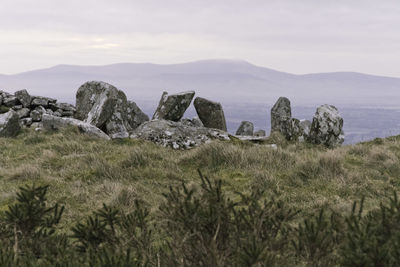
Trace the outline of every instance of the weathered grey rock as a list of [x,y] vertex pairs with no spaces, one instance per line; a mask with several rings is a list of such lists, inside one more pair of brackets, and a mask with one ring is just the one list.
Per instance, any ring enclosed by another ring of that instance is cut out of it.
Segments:
[[264,130],[258,130],[254,132],[254,136],[259,137],[265,137],[266,135],[266,131]]
[[32,97],[29,94],[26,89],[24,89],[15,92],[15,96],[23,106],[23,107],[28,108],[30,107],[32,101]]
[[239,127],[236,132],[236,135],[245,136],[253,136],[254,128],[254,126],[252,122],[246,121],[242,121]]
[[343,143],[344,139],[343,128],[343,119],[340,115],[336,107],[326,104],[318,107],[313,119],[310,131],[309,142],[316,144],[322,144],[328,147],[334,147],[339,145]]
[[305,141],[309,139],[310,131],[312,122],[308,120],[300,120],[300,123],[299,123],[302,134],[300,141]]
[[43,114],[42,119],[43,128],[47,130],[59,130],[66,127],[71,126],[76,126],[82,132],[90,136],[97,137],[108,140],[110,139],[110,137],[102,131],[93,125],[76,119],[70,118],[63,118],[50,115],[46,114]]
[[189,149],[202,144],[210,142],[214,139],[223,140],[230,140],[228,133],[220,130],[201,127],[188,126],[181,122],[176,122],[164,120],[151,120],[153,121],[145,122],[136,129],[131,136],[131,138],[138,138],[150,141],[165,147],[170,147],[174,149]]
[[10,96],[10,95],[8,96],[3,98],[3,105],[9,107],[13,107],[17,105],[18,105],[19,101],[18,100],[15,96]]
[[184,125],[194,127],[204,127],[204,126],[200,120],[199,118],[187,119],[189,118],[182,118],[180,122]]
[[20,130],[19,118],[16,112],[12,110],[11,110],[6,113],[0,114],[0,137],[12,137],[17,135]]
[[62,110],[61,112],[59,111],[55,111],[53,114],[53,116],[62,117]]
[[30,127],[32,124],[33,123],[32,118],[22,118],[24,119],[20,119],[20,126],[23,127]]
[[76,97],[76,112],[75,117],[80,120],[87,122],[101,129],[112,138],[125,138],[129,137],[129,133],[132,129],[128,121],[127,112],[127,102],[126,95],[115,87],[107,83],[103,82],[92,81],[84,84],[78,89]]
[[223,131],[227,131],[225,116],[223,110],[222,105],[219,103],[211,101],[201,97],[197,97],[194,102],[195,109],[200,119],[205,127],[210,128],[218,129]]
[[32,107],[42,106],[43,107],[49,107],[49,98],[37,96],[35,96],[31,102]]
[[20,119],[23,118],[29,117],[30,113],[30,109],[28,108],[23,108],[17,111],[16,112],[18,116]]
[[280,97],[271,110],[271,133],[275,132],[279,132],[287,138],[291,136],[291,134],[292,128],[291,130],[292,123],[291,118],[292,120],[291,111],[291,107],[289,99],[285,97]]
[[0,107],[3,103],[3,96],[0,92]]
[[23,107],[23,105],[15,105],[17,106],[13,106],[12,109],[15,111],[21,110]]
[[41,131],[43,129],[43,125],[42,122],[33,122],[30,127],[31,128],[35,130],[36,131]]
[[33,122],[37,122],[41,121],[42,116],[42,112],[41,114],[40,112],[36,110],[32,110],[30,113],[30,117],[32,118]]
[[57,109],[55,110],[60,109],[64,111],[70,111],[75,112],[76,110],[75,106],[71,105],[73,104],[63,103],[56,103],[55,102],[54,107]]
[[130,125],[132,129],[136,129],[138,126],[147,121],[149,121],[149,117],[139,108],[135,102],[131,101],[127,101],[127,116],[128,122]]
[[179,121],[183,116],[185,112],[189,106],[195,94],[195,91],[187,91],[189,92],[184,92],[176,94],[170,95],[169,96],[167,92],[163,92],[162,96],[159,102],[159,104],[153,116],[153,120],[156,119],[161,119],[173,121]]

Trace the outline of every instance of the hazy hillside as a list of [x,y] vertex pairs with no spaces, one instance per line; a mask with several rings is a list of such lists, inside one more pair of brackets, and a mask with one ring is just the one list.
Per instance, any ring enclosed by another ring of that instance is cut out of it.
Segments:
[[[108,82],[123,90],[129,98],[137,102],[142,109],[151,116],[160,98],[162,91],[176,92],[188,90],[195,90],[198,96],[206,97],[221,102],[224,106],[230,132],[235,131],[241,120],[250,120],[255,122],[257,128],[268,129],[269,125],[267,118],[270,109],[279,96],[287,96],[292,102],[292,106],[297,107],[299,119],[311,119],[317,105],[328,103],[335,105],[341,110],[345,119],[345,132],[350,135],[352,142],[370,138],[378,135],[382,137],[399,130],[400,121],[388,108],[395,109],[400,108],[400,78],[394,78],[375,76],[348,72],[296,75],[256,66],[244,61],[220,60],[207,60],[196,62],[168,65],[122,63],[104,66],[83,66],[61,65],[50,68],[26,72],[14,75],[0,75],[0,88],[11,92],[24,88],[33,94],[50,96],[65,101],[74,103],[76,90],[80,85],[89,80],[100,80]],[[376,113],[385,115],[378,118],[374,117],[375,121],[364,117],[373,111],[356,112],[360,117],[355,117],[353,111],[360,108],[367,109],[381,109]],[[376,129],[371,129],[371,125],[382,124],[384,128]],[[192,107],[188,112],[188,116],[194,116],[195,112]],[[360,126],[360,122],[368,123]]]

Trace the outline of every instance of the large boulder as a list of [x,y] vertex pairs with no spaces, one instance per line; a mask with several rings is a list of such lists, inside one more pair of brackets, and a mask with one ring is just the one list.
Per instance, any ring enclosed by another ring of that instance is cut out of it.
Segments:
[[218,129],[223,131],[227,131],[225,116],[221,104],[216,102],[211,101],[201,97],[197,97],[194,102],[195,109],[200,119],[205,127],[210,128]]
[[92,81],[84,84],[78,89],[76,96],[76,112],[75,117],[80,120],[82,120],[95,126],[101,129],[112,138],[127,138],[132,128],[129,122],[128,113],[128,105],[126,95],[115,87],[105,82]]
[[242,121],[237,131],[236,130],[236,135],[247,136],[253,136],[254,128],[254,126],[252,122],[246,121]]
[[132,129],[136,129],[138,126],[147,121],[149,121],[149,117],[138,107],[136,103],[131,101],[127,101],[127,114],[128,122],[130,125]]
[[328,147],[334,147],[339,145],[343,143],[344,139],[343,128],[343,119],[335,106],[325,104],[317,108],[317,110],[313,118],[310,131],[309,140],[311,143],[318,144],[322,144]]
[[11,110],[6,113],[0,114],[0,137],[12,137],[17,135],[20,130],[19,118],[17,113],[15,111]]
[[131,136],[131,138],[138,138],[150,141],[165,147],[170,147],[174,149],[189,149],[202,144],[210,142],[214,139],[223,140],[230,140],[228,133],[220,130],[201,127],[197,127],[188,125],[183,122],[176,122],[164,120],[151,120],[153,121],[146,122],[141,125],[135,130]]
[[184,92],[176,94],[170,95],[169,96],[167,92],[163,92],[162,96],[159,102],[159,104],[153,116],[153,120],[158,119],[168,120],[173,121],[179,121],[183,116],[185,112],[189,106],[195,94],[195,91],[187,91],[189,92]]
[[31,104],[32,100],[32,98],[29,93],[28,93],[26,89],[24,89],[15,92],[15,96],[23,106],[25,108],[29,108]]
[[43,114],[42,119],[42,124],[44,129],[51,131],[58,130],[71,126],[76,126],[81,132],[86,134],[90,136],[96,137],[108,140],[110,139],[110,137],[98,128],[90,124],[76,119],[70,118],[63,118],[50,115],[46,114]]

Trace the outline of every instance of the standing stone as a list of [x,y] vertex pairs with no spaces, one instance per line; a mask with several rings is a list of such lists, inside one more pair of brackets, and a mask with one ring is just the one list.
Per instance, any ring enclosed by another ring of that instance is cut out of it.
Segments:
[[266,131],[264,130],[259,130],[254,132],[254,136],[259,137],[265,137],[266,135]]
[[29,108],[31,104],[32,100],[32,98],[29,94],[26,89],[22,89],[24,90],[17,91],[15,92],[15,96],[23,106],[25,108]]
[[236,135],[247,136],[253,136],[254,128],[254,124],[248,121],[242,121],[237,131],[236,130]]
[[197,113],[204,126],[208,128],[212,128],[227,131],[226,122],[221,103],[214,102],[201,97],[197,97],[194,102],[194,105]]
[[127,114],[128,122],[130,125],[132,129],[136,129],[138,126],[147,121],[149,121],[149,117],[139,108],[135,102],[131,101],[127,101]]
[[78,119],[94,125],[102,130],[112,138],[125,138],[129,137],[129,133],[132,129],[128,122],[127,109],[127,100],[126,95],[115,87],[105,82],[92,81],[84,84],[78,89],[76,96],[76,112],[75,117]]
[[163,92],[163,93],[158,106],[154,114],[152,119],[160,119],[174,121],[176,122],[180,120],[189,106],[195,94],[195,91],[187,91],[189,92],[184,92],[176,94],[170,95],[169,96],[167,92]]
[[318,144],[322,144],[328,147],[334,147],[339,145],[343,143],[344,139],[343,132],[343,119],[340,115],[336,107],[329,105],[325,104],[317,108],[317,110],[313,118],[312,124],[311,126],[309,139],[311,143]]
[[0,137],[12,137],[17,135],[20,129],[19,119],[17,114],[15,111],[11,110],[6,113],[2,114],[0,114]]
[[280,97],[271,110],[271,133],[275,132],[279,132],[283,135],[288,139],[290,138],[291,134],[292,119],[291,114],[291,107],[289,99],[285,97]]

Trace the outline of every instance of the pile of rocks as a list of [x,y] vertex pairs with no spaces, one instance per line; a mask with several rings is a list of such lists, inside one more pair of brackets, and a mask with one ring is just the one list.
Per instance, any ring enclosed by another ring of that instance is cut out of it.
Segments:
[[[38,96],[32,96],[24,89],[11,94],[0,90],[0,116],[1,120],[0,127],[3,131],[0,131],[0,136],[15,136],[21,127],[27,127],[42,128],[42,116],[45,114],[49,114],[58,117],[73,117],[76,111],[73,105],[66,103],[57,103],[57,100],[51,98]],[[13,131],[7,130],[4,129],[13,129]]]

